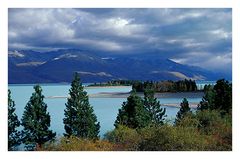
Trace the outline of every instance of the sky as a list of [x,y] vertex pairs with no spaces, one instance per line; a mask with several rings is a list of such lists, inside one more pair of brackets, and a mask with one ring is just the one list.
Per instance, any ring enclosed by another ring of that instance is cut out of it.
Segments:
[[179,63],[202,67],[206,69],[227,72],[232,71],[232,9],[155,9],[151,8],[147,9],[103,9],[90,8],[88,9],[9,9],[8,28],[9,50],[31,50],[46,51],[50,50],[74,48],[84,50],[93,50],[101,52],[106,52],[110,54],[147,54],[152,53],[172,60]]

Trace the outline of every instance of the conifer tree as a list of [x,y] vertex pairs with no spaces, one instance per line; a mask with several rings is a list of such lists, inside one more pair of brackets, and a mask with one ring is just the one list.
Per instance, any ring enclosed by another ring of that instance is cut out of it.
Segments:
[[144,92],[144,107],[147,111],[148,112],[150,117],[151,123],[158,124],[162,125],[164,120],[166,119],[163,117],[166,117],[165,112],[166,114],[166,109],[161,108],[160,102],[156,100],[158,99],[156,98],[154,98],[154,90],[149,88],[146,88]]
[[122,125],[128,126],[130,128],[141,128],[147,126],[150,122],[150,117],[143,104],[143,100],[138,96],[137,95],[135,90],[134,90],[130,93],[132,94],[128,97],[126,102],[123,102],[122,107],[119,111],[117,118],[114,125],[115,125],[116,128],[119,124]]
[[42,95],[42,91],[41,86],[37,85],[33,87],[35,91],[30,98],[30,99],[25,107],[25,110],[23,114],[22,121],[23,130],[22,131],[22,137],[23,143],[27,146],[25,146],[27,150],[33,150],[37,148],[37,147],[41,148],[44,143],[50,141],[54,139],[56,135],[56,133],[54,133],[49,129],[50,125],[50,116],[48,112],[47,111],[47,104],[42,100],[44,100],[44,96]]
[[176,116],[175,123],[175,124],[179,124],[177,123],[179,122],[185,117],[183,116],[187,116],[186,115],[191,113],[190,109],[189,104],[186,98],[185,97],[180,105],[181,107]]
[[214,85],[214,89],[216,93],[214,100],[215,104],[213,109],[219,109],[223,111],[223,114],[228,113],[230,113],[232,109],[232,87],[230,83],[229,85],[229,82],[223,79],[221,79],[216,82],[216,85]]
[[97,123],[97,118],[95,114],[94,113],[93,108],[89,103],[89,99],[86,91],[84,91],[84,86],[83,88],[82,83],[81,84],[79,74],[75,73],[73,81],[72,80],[70,91],[69,89],[70,98],[67,99],[66,108],[64,111],[65,118],[63,119],[64,127],[66,132],[64,135],[69,137],[70,136],[74,136],[83,138],[87,138],[94,139],[98,138],[99,131],[100,127],[100,123],[98,121]]
[[212,86],[208,85],[204,86],[204,95],[202,100],[199,104],[198,106],[198,110],[210,109],[211,110],[221,110],[222,112],[222,114],[229,113],[231,113],[230,112],[232,108],[232,88],[231,84],[223,79],[219,79],[214,86]]
[[15,112],[16,108],[15,107],[15,103],[11,98],[11,92],[12,91],[8,90],[8,149],[9,151],[14,150],[16,150],[17,146],[21,144],[20,137],[20,133],[17,129],[20,125],[20,121],[19,121],[17,116]]
[[203,111],[201,110],[213,109],[213,108],[215,104],[214,100],[216,95],[215,90],[214,92],[213,86],[209,85],[205,85],[204,88],[204,95],[202,99],[198,105],[198,108],[196,109]]

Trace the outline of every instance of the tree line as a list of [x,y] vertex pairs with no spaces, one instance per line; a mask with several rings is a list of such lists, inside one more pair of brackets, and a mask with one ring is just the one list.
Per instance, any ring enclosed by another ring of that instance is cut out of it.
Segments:
[[165,81],[159,81],[155,82],[151,81],[144,81],[146,82],[137,81],[133,83],[132,88],[136,90],[138,92],[144,92],[145,89],[150,87],[152,89],[156,92],[192,92],[197,91],[197,86],[195,81],[190,79],[191,80],[184,79],[186,80],[172,81],[171,80]]
[[[26,150],[32,150],[41,149],[44,144],[55,140],[56,133],[50,130],[50,116],[47,110],[47,106],[44,100],[41,87],[37,84],[34,88],[35,92],[33,93],[25,107],[25,111],[20,122],[15,112],[15,104],[11,97],[11,93],[9,89],[8,94],[8,150],[16,150],[18,146],[22,143],[25,145]],[[69,91],[70,96],[67,100],[66,107],[64,111],[64,117],[63,122],[65,131],[64,136],[69,139],[73,137],[80,139],[87,139],[97,141],[99,140],[99,135],[100,125],[95,114],[94,115],[93,107],[89,104],[89,100],[87,94],[82,85],[79,75],[76,72]],[[114,126],[116,131],[120,129],[124,126],[131,129],[136,130],[152,127],[164,127],[166,116],[166,109],[161,107],[160,102],[154,96],[155,90],[148,84],[144,90],[144,97],[143,99],[136,94],[136,90],[134,88],[130,95],[119,110]],[[207,110],[217,110],[221,111],[222,116],[231,113],[232,106],[231,99],[231,84],[223,79],[222,80],[218,80],[215,86],[206,86],[204,89],[204,96],[201,102],[199,103],[197,111],[200,112]],[[176,117],[174,124],[179,126],[187,117],[195,115],[191,111],[189,104],[185,97],[180,105],[181,107]],[[19,125],[23,125],[23,131],[18,131]],[[112,135],[111,133],[107,134],[108,138]],[[206,125],[206,121],[201,123]]]
[[185,79],[186,80],[172,81],[171,80],[165,81],[148,81],[130,80],[115,80],[109,81],[105,83],[95,83],[88,86],[132,86],[132,89],[135,89],[137,93],[138,92],[144,92],[145,89],[150,88],[154,90],[156,92],[190,92],[197,91],[197,86],[195,81],[190,79],[189,80]]

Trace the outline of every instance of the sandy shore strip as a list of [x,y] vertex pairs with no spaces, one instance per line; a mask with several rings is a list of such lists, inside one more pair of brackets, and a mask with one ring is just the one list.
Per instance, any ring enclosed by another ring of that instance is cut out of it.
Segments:
[[88,89],[88,88],[92,89],[93,88],[128,88],[133,86],[84,86],[84,88]]
[[[180,106],[181,108],[180,103],[164,103],[166,104],[161,104],[161,106],[171,107],[175,107],[180,108]],[[189,102],[189,107],[195,109],[197,108],[199,103]]]
[[[202,92],[182,92],[180,93],[156,93],[155,96],[157,98],[202,98],[203,94]],[[93,94],[89,94],[89,97],[92,98],[127,98],[130,94],[131,93],[121,92],[99,92],[101,93]],[[174,107],[180,107],[180,103],[165,103],[160,105],[163,105],[161,106]],[[55,99],[68,98],[71,96],[47,96],[46,99]],[[190,102],[189,103],[190,108],[197,108],[198,103]],[[145,95],[142,93],[136,93],[140,96],[142,97]]]
[[[180,92],[178,93],[155,93],[155,97],[158,98],[202,98],[204,94],[203,92]],[[92,98],[126,98],[131,94],[128,92],[100,92],[96,94],[90,94],[89,97]],[[138,96],[143,97],[144,97],[144,93],[140,92],[142,93],[137,93]]]
[[[161,106],[171,107],[175,107],[180,108],[180,103],[163,103],[165,104],[161,104]],[[69,98],[66,96],[50,96],[45,98],[50,99],[65,98]],[[189,103],[189,107],[192,108],[196,109],[198,105],[198,103],[190,102]]]
[[[204,94],[202,93],[204,92],[182,92],[178,93],[155,93],[155,97],[158,98],[202,98]],[[130,94],[130,92],[98,92],[100,93],[92,94],[87,95],[91,98],[127,98]],[[67,98],[70,96],[48,96],[45,98]],[[143,97],[144,97],[144,93],[140,92],[142,93],[137,93],[138,96]]]

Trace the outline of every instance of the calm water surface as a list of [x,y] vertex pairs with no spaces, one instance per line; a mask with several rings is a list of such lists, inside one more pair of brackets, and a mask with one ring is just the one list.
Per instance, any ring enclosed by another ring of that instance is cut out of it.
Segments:
[[[90,103],[93,107],[98,120],[101,126],[100,131],[100,136],[102,137],[108,131],[112,130],[114,127],[113,125],[115,120],[118,113],[118,109],[121,108],[121,104],[127,99],[125,98],[89,98]],[[65,104],[68,100],[65,98],[46,98],[45,101],[48,106],[48,111],[51,116],[51,129],[57,133],[57,136],[61,136],[64,132],[64,127],[63,123]],[[11,90],[12,94],[12,98],[15,102],[16,106],[16,113],[19,119],[21,119],[25,106],[34,90],[33,89],[33,85],[9,85],[9,89]],[[51,84],[49,85],[45,84],[42,85],[43,93],[45,97],[52,96],[68,96],[70,85],[61,85]],[[100,87],[102,88],[85,88],[88,94],[93,94],[105,92],[127,92],[131,91],[131,86],[127,87],[107,88]],[[168,119],[174,119],[179,108],[173,107],[164,107],[167,109],[166,113]],[[159,99],[161,104],[168,103],[180,103],[182,100],[182,98],[162,98],[164,99]],[[188,102],[200,102],[202,98],[188,98]]]

